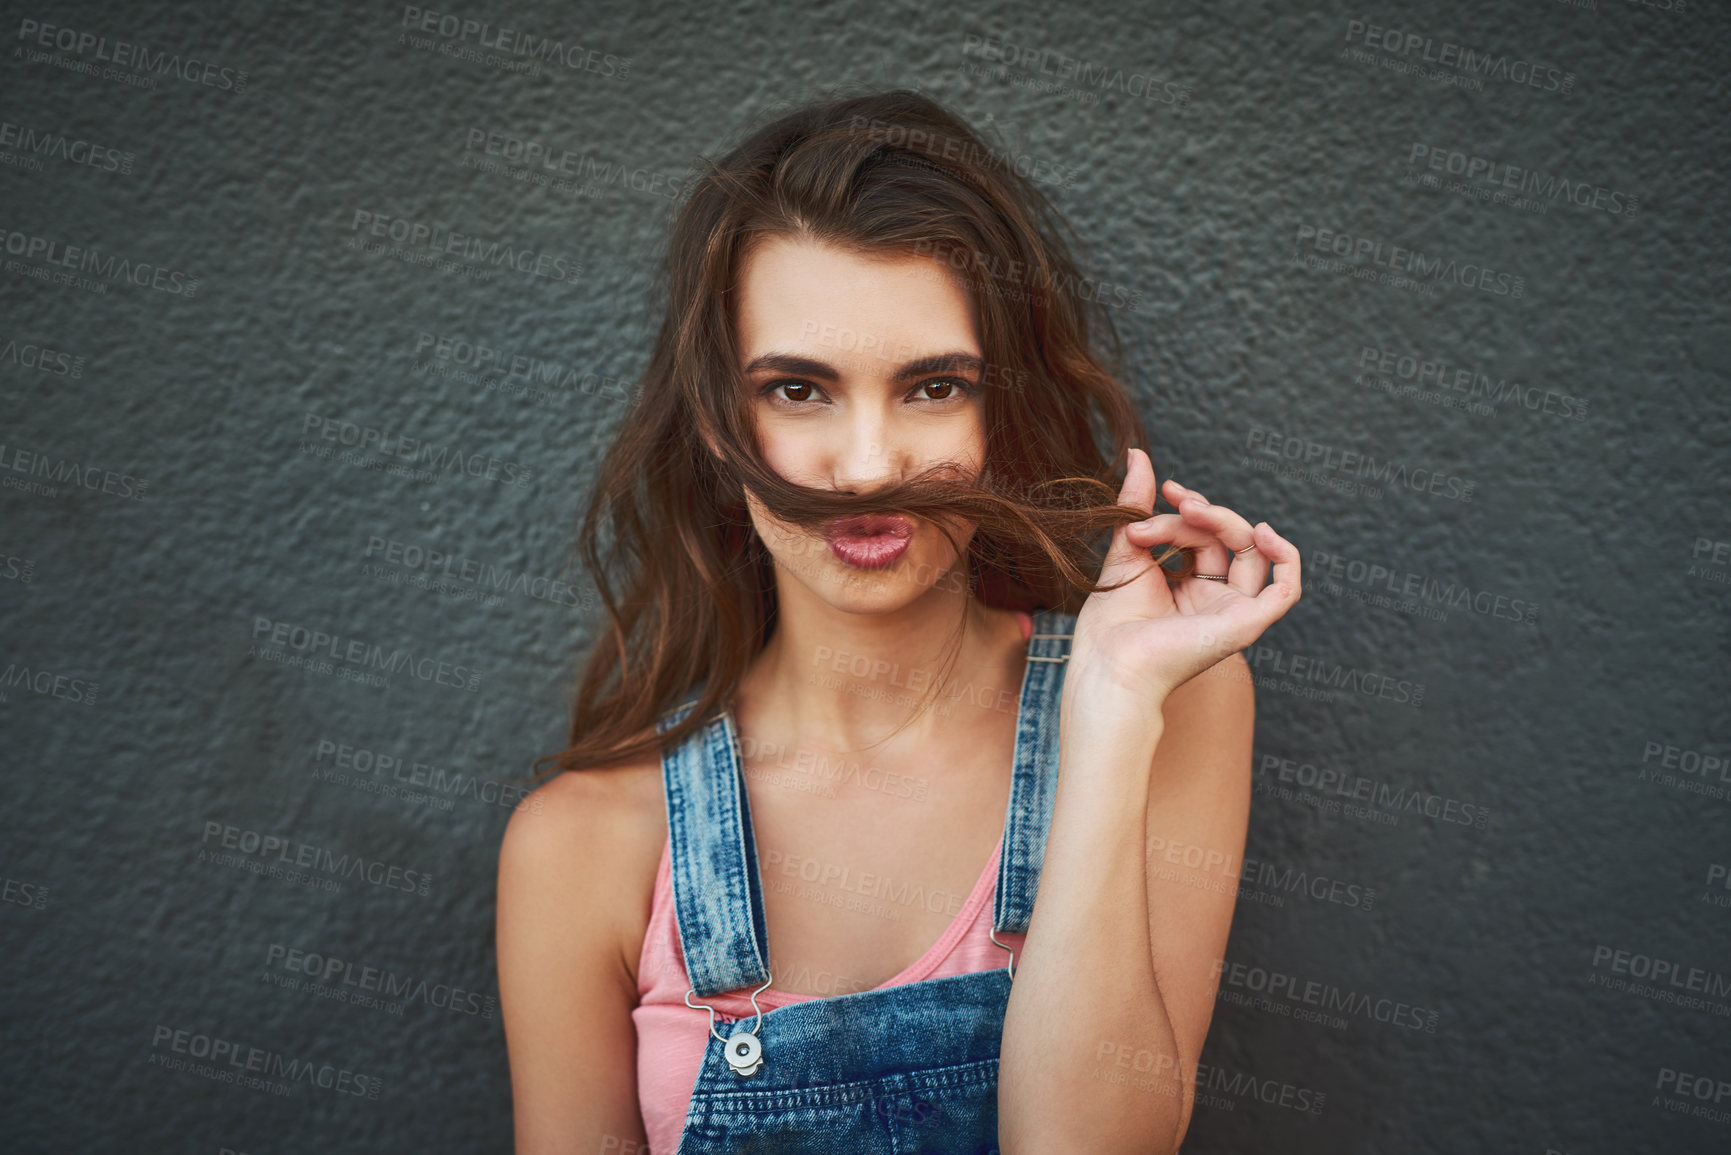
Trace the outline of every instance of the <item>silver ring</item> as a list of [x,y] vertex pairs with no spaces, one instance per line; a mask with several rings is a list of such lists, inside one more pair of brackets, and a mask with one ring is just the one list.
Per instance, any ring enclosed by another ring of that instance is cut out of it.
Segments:
[[1198,573],[1191,576],[1207,580],[1212,580],[1224,582],[1229,580],[1227,575],[1207,575]]

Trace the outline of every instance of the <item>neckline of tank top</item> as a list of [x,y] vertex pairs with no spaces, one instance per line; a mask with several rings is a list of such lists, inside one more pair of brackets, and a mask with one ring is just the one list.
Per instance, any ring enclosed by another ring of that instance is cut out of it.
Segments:
[[[1001,830],[991,854],[963,905],[941,934],[922,955],[902,970],[867,991],[878,991],[922,980],[944,962],[962,941],[990,899],[996,880],[1003,847],[1003,835]],[[758,1002],[766,1008],[836,996],[804,994],[782,990],[772,986],[757,992]],[[665,905],[671,898],[670,839],[664,842],[657,878],[656,902]],[[683,973],[684,962],[675,920],[671,939]],[[721,996],[744,1000],[747,996],[742,989]],[[639,976],[645,973],[640,956]]]

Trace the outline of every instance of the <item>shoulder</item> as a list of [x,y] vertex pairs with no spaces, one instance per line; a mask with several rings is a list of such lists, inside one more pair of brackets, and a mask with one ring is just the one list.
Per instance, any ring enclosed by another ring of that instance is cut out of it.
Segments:
[[499,854],[495,944],[501,1015],[509,1057],[516,1151],[592,1150],[622,1136],[628,1150],[641,1148],[642,1125],[637,1094],[633,1010],[639,1001],[636,972],[659,856],[659,772],[655,760],[611,768],[565,772],[531,793],[509,819]]
[[598,843],[618,848],[665,833],[659,759],[645,758],[613,767],[564,772],[531,792],[513,813],[507,825],[501,854],[532,861],[556,860],[571,855],[590,856]]
[[661,773],[659,759],[651,755],[613,766],[563,772],[531,792],[513,814],[507,829],[507,839],[537,841],[556,828],[598,833],[610,830],[629,835],[635,826],[647,822],[652,825],[661,811]]
[[563,926],[616,936],[621,957],[634,975],[636,959],[629,949],[632,931],[645,924],[666,827],[659,758],[647,757],[613,767],[565,772],[530,793],[511,815],[500,847],[497,884],[500,911],[520,911],[536,934],[559,935]]

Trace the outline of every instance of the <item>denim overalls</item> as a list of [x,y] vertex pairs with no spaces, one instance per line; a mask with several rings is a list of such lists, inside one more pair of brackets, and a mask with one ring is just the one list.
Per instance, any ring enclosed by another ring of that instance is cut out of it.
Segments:
[[[793,1003],[741,1019],[723,1015],[693,999],[748,988],[749,995],[771,985],[761,880],[731,710],[724,710],[662,759],[676,920],[692,989],[685,998],[695,1017],[708,1011],[711,1031],[677,1152],[655,1155],[710,1155],[781,1152],[844,1153],[848,1155],[984,1155],[997,1152],[997,1079],[1002,1026],[1013,975],[1013,954],[1008,967]],[[1076,615],[1044,610],[1034,614],[1018,711],[1012,781],[993,905],[993,933],[1026,933],[1038,885],[1056,789],[1060,696]],[[660,722],[662,732],[683,718],[696,701],[690,698]]]

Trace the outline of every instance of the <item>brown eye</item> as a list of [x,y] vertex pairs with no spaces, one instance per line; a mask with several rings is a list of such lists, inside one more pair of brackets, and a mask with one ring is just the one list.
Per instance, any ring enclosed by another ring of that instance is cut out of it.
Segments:
[[944,391],[942,395],[936,396],[928,395],[927,399],[941,402],[954,399],[959,393],[964,396],[970,395],[975,391],[973,386],[969,383],[960,379],[947,378],[945,379],[935,379],[922,384],[921,389],[938,389]]
[[[772,382],[761,391],[761,395],[773,402],[779,402],[783,404],[798,404],[813,400],[810,392],[816,388],[811,382],[793,380]],[[791,392],[784,398],[776,398],[776,392],[784,389]],[[792,391],[807,391],[801,394]]]

